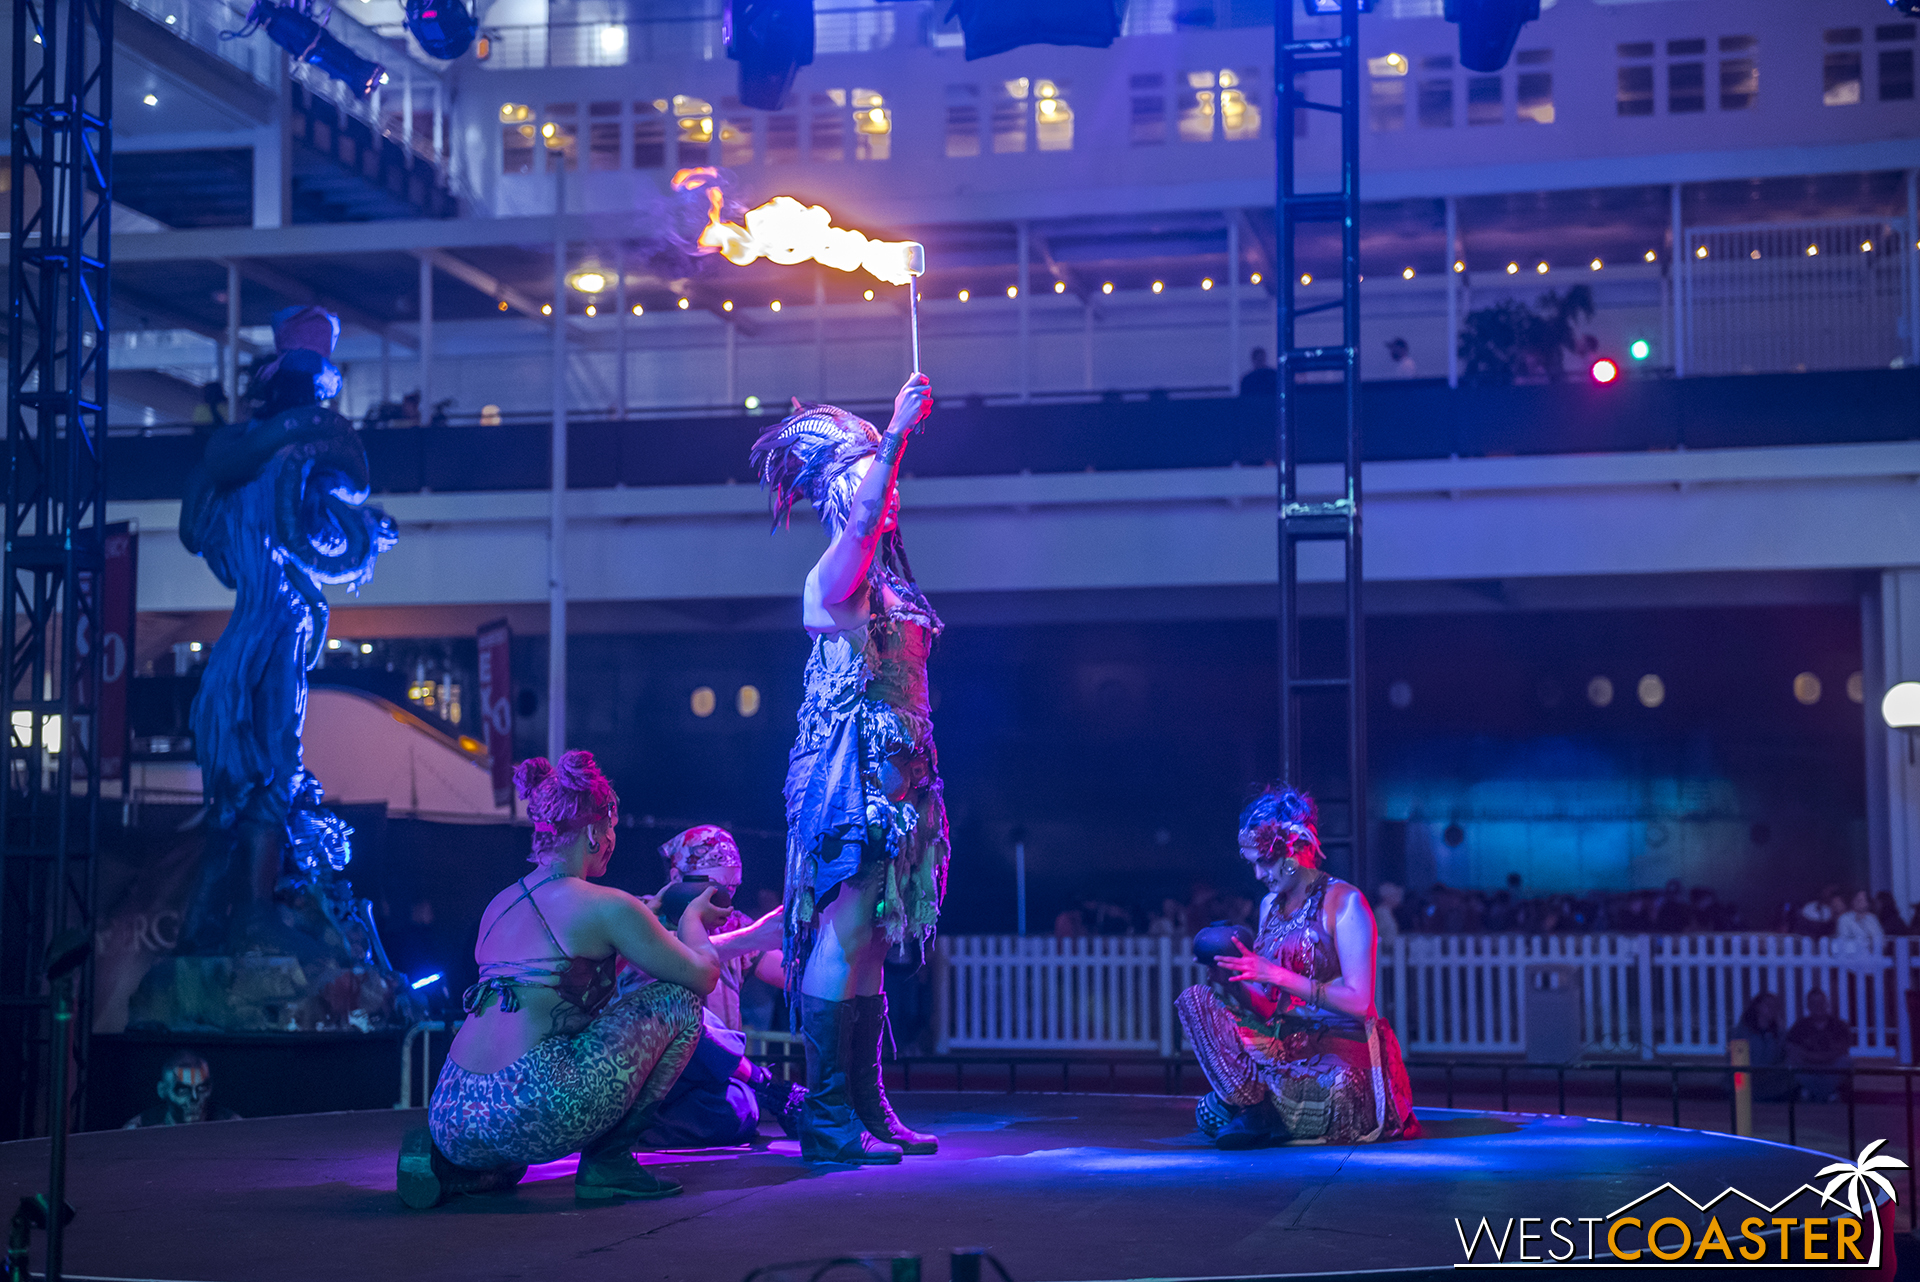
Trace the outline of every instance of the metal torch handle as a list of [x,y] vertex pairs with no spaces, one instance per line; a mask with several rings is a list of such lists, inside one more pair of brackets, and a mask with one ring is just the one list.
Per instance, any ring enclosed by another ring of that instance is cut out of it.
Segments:
[[918,332],[917,299],[918,292],[917,279],[910,278],[909,283],[910,324],[912,355],[912,372],[916,374],[921,372]]

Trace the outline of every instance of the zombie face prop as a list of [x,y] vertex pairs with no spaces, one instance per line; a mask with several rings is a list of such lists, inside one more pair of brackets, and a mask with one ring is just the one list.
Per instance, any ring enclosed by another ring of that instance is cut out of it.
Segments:
[[208,1066],[205,1061],[197,1059],[188,1062],[171,1064],[162,1074],[157,1084],[157,1093],[167,1108],[168,1122],[172,1124],[198,1123],[209,1120],[213,1087]]

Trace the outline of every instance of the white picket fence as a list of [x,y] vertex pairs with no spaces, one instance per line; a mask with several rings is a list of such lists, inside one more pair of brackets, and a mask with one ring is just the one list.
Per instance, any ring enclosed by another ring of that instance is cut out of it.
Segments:
[[[1382,950],[1377,1001],[1409,1054],[1525,1055],[1528,968],[1553,965],[1578,971],[1586,1050],[1597,1057],[1718,1056],[1751,996],[1763,990],[1783,995],[1789,1023],[1803,1013],[1805,993],[1819,987],[1856,1031],[1855,1056],[1870,1059],[1912,1059],[1906,993],[1915,986],[1920,939],[1895,938],[1881,956],[1837,952],[1832,942],[1790,935],[1717,933],[1674,935],[1424,935],[1403,937]],[[1173,998],[1201,977],[1187,941],[1163,937],[1085,937],[951,936],[941,938],[935,973],[937,1050],[1132,1050],[1172,1056],[1182,1049]]]

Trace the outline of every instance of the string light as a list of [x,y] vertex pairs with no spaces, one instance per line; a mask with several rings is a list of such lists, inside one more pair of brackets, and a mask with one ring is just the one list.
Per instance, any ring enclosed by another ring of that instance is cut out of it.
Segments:
[[1112,282],[1104,282],[1101,287],[1102,293],[1108,295],[1112,294],[1114,287]]
[[585,309],[585,315],[589,317],[593,317],[597,315],[596,305],[590,304]]
[[781,311],[782,307],[781,301],[776,299],[770,303],[770,308],[773,312],[777,313]]
[[1463,260],[1455,260],[1453,267],[1454,272],[1459,273],[1464,273],[1466,269],[1466,265]]
[[1602,269],[1603,263],[1601,259],[1595,258],[1590,263],[1590,270],[1594,271],[1598,271]]
[[963,289],[958,292],[958,300],[962,302],[966,302],[970,300],[970,290]]
[[1210,291],[1213,287],[1214,283],[1211,278],[1204,278],[1201,282],[1201,288],[1205,291]]
[[1410,280],[1414,278],[1416,274],[1415,269],[1410,266],[1402,270],[1402,276],[1403,280]]
[[1519,269],[1517,262],[1510,262],[1505,269],[1508,275],[1518,274]]
[[684,297],[677,299],[677,307],[681,310],[686,310],[690,308],[690,300]]
[[1695,253],[1696,258],[1700,259],[1704,259],[1708,257],[1708,251],[1707,247],[1703,245],[1696,248]]
[[1644,261],[1651,263],[1655,262],[1657,257],[1656,252],[1652,250],[1648,250],[1644,255]]
[[1261,273],[1255,271],[1251,276],[1250,283],[1256,285],[1260,284],[1262,281]]
[[1151,283],[1151,291],[1155,294],[1159,294],[1163,292],[1164,286],[1163,282],[1156,280]]
[[1300,279],[1301,286],[1310,286],[1312,283],[1312,277],[1310,273],[1303,273]]
[[1810,244],[1806,250],[1806,256],[1811,257],[1818,255],[1818,245]]
[[1861,252],[1866,253],[1872,252],[1873,246],[1872,242],[1870,240],[1861,242]]
[[643,306],[639,304],[634,304],[631,309],[631,314],[637,317],[644,315],[644,310]]
[[1545,261],[1538,263],[1535,270],[1539,274],[1546,274],[1549,270],[1549,266]]
[[553,311],[551,304],[543,304],[541,310],[542,316],[551,316]]
[[1006,290],[1006,296],[1010,299],[1016,299],[1018,296],[1018,287],[1009,285]]
[[509,310],[509,303],[505,300],[500,300],[497,304],[498,311],[505,312]]
[[1065,293],[1067,287],[1064,281],[1056,281],[1053,287],[1053,291],[1056,295]]
[[1749,256],[1751,260],[1758,260],[1762,257],[1761,252],[1757,249],[1751,250]]
[[873,290],[869,289],[864,291],[864,297],[865,301],[873,301],[875,296]]
[[727,300],[722,303],[723,311],[730,313],[734,308],[734,304],[731,300]]

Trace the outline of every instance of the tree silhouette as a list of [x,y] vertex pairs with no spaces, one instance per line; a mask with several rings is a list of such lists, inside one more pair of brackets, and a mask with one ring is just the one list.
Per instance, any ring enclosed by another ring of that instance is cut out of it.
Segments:
[[1597,349],[1598,339],[1577,332],[1576,323],[1591,318],[1595,312],[1591,287],[1579,284],[1563,294],[1551,290],[1541,296],[1533,308],[1512,299],[1471,312],[1465,317],[1458,341],[1462,380],[1472,386],[1503,386],[1518,383],[1558,382],[1566,379],[1566,355],[1585,356]]

